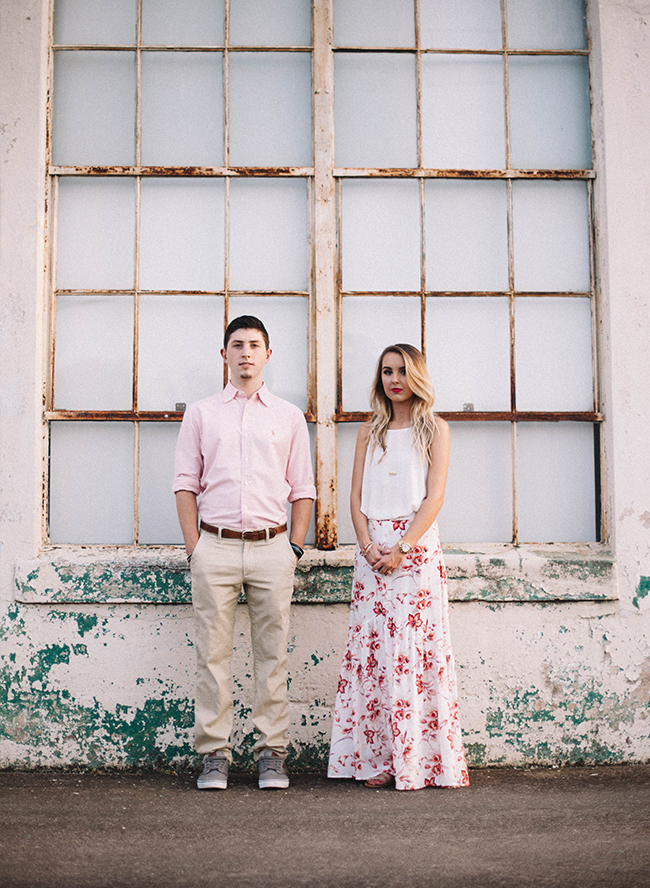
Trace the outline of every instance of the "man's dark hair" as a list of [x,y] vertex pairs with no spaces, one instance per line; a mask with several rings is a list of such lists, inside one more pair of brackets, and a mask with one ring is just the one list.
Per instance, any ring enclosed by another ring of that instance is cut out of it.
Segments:
[[261,320],[254,316],[244,315],[231,320],[225,332],[224,339],[224,348],[226,349],[229,341],[234,332],[240,329],[255,329],[261,332],[265,343],[266,349],[269,350],[269,338],[267,330]]

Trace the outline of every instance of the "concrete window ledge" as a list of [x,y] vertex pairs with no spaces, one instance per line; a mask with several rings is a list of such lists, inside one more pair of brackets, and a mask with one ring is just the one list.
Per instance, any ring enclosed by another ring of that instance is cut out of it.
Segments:
[[[490,544],[446,547],[444,551],[449,581],[449,599],[456,601],[519,602],[614,600],[619,598],[617,566],[612,552],[601,543],[551,544],[518,546]],[[186,604],[191,601],[190,577],[184,552],[178,547],[133,548],[83,547],[54,547],[44,551],[39,557],[17,563],[15,578],[15,599],[22,603],[81,603]],[[297,568],[294,594],[294,603],[349,603],[354,546],[344,546],[330,552],[308,549]]]

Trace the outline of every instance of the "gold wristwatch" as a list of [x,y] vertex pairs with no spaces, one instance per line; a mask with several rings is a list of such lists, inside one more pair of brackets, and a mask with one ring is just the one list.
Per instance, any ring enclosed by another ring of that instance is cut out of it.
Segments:
[[399,550],[405,555],[411,551],[412,547],[411,545],[403,540],[398,543]]

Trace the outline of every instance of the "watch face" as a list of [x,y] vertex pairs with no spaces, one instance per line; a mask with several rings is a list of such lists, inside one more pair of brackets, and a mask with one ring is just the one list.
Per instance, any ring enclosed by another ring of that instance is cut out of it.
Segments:
[[410,544],[404,542],[400,542],[399,547],[402,552],[402,553],[406,554],[410,551],[411,547]]

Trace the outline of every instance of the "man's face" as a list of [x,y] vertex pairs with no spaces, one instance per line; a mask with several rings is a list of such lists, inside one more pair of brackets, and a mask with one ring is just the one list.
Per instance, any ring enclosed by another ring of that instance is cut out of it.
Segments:
[[264,366],[268,361],[271,355],[271,349],[267,349],[261,331],[254,329],[238,329],[232,334],[225,349],[221,349],[221,354],[229,368],[231,381],[235,384],[239,381],[247,383],[261,378]]

